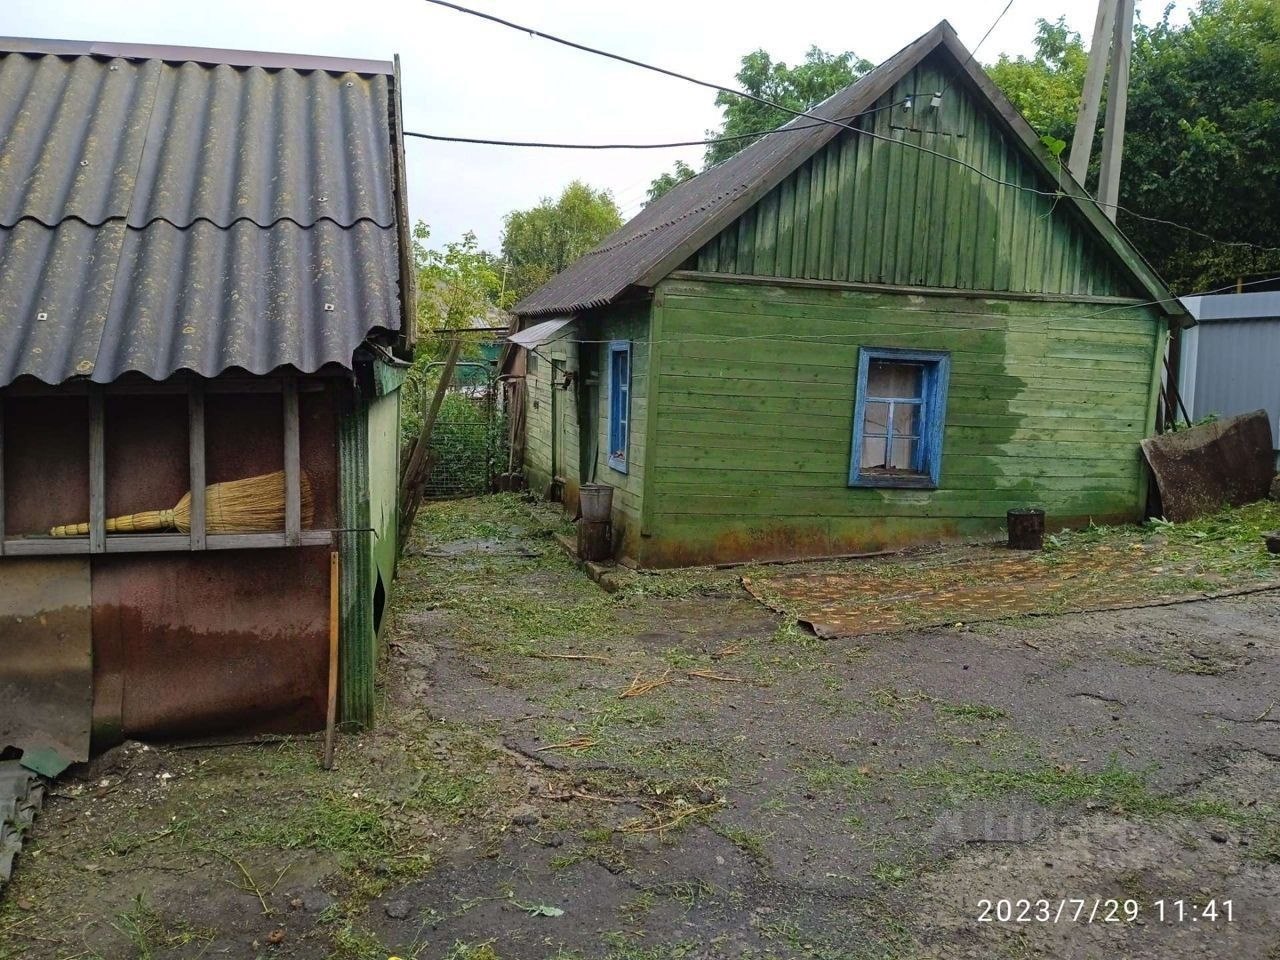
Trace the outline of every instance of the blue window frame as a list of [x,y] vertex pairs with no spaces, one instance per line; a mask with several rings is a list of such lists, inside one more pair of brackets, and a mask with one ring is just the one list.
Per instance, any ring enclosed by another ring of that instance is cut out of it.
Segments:
[[939,481],[950,359],[949,353],[917,350],[861,347],[859,353],[849,486],[863,487],[937,488]]
[[608,463],[610,467],[624,473],[628,471],[628,454],[631,375],[631,344],[627,341],[613,341],[609,343],[608,386],[609,417],[608,432]]

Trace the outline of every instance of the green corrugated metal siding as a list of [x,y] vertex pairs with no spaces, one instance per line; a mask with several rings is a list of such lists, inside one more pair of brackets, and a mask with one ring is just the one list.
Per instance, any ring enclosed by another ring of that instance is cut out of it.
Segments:
[[[381,616],[390,598],[397,557],[397,536],[399,517],[398,488],[400,392],[396,391],[376,398],[368,405],[368,454],[370,522],[374,532],[369,543],[372,582],[367,585],[372,605],[372,627],[379,636],[385,619]],[[381,607],[376,598],[379,578],[382,584]]]
[[[1118,264],[1067,204],[993,182],[948,158],[960,159],[998,180],[1047,191],[1054,188],[995,123],[989,113],[938,68],[938,54],[928,58],[877,104],[878,111],[858,121],[874,134],[923,147],[947,156],[934,156],[906,145],[848,132],[830,142],[697,255],[698,270],[719,273],[982,290],[1079,295],[1133,296],[1139,293]],[[929,107],[932,92],[946,89],[941,108]],[[914,95],[910,112],[892,104]]]
[[346,532],[339,534],[341,643],[340,652],[339,717],[342,722],[370,727],[374,718],[374,689],[376,649],[369,590],[373,570],[370,537],[369,444],[368,405],[356,394],[351,409],[343,412],[339,426],[340,509],[342,526]]
[[[351,408],[342,413],[339,424],[339,506],[343,531],[339,533],[340,585],[339,717],[342,722],[370,727],[375,716],[375,679],[381,616],[390,600],[398,553],[399,505],[398,501],[400,392],[403,370],[376,360],[373,365],[374,397],[363,396],[354,386],[349,401]],[[382,584],[381,604],[377,596],[379,579]]]
[[[1047,509],[1051,523],[1138,518],[1145,503],[1145,479],[1137,443],[1153,426],[1152,386],[1163,321],[1153,307],[1111,308],[1099,319],[1097,305],[943,295],[925,296],[731,282],[667,280],[658,287],[662,336],[654,375],[658,385],[645,497],[646,531],[640,561],[648,565],[842,553],[1000,529],[1007,509],[1035,504]],[[951,351],[952,362],[939,490],[854,489],[847,486],[859,345]]]

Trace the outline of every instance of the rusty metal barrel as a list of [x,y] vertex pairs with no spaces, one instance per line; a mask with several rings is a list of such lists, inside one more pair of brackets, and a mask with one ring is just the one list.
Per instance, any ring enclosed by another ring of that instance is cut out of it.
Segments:
[[1026,550],[1039,550],[1043,548],[1043,541],[1045,521],[1045,511],[1039,508],[1029,507],[1008,510],[1007,515],[1008,545],[1009,549]]
[[586,483],[581,485],[579,492],[579,503],[582,520],[589,523],[607,522],[611,519],[612,503],[614,488],[608,484],[596,483]]

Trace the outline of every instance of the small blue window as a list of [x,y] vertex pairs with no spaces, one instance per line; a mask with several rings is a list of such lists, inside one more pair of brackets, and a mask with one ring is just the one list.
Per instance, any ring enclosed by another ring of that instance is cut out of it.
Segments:
[[948,353],[916,350],[862,347],[859,354],[849,486],[868,487],[937,488],[939,480],[950,358]]
[[631,344],[626,341],[614,341],[609,344],[608,391],[609,413],[608,442],[608,465],[624,474],[628,471],[628,452],[631,374]]

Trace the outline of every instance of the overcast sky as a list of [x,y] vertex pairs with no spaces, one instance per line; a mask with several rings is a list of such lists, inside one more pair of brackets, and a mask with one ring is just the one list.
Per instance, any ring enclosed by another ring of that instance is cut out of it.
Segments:
[[[720,121],[712,91],[573,50],[417,0],[0,0],[0,35],[191,45],[385,59],[398,52],[403,62],[405,129],[466,136],[580,142],[696,140]],[[608,0],[462,0],[467,5],[576,40],[730,86],[742,54],[759,47],[790,63],[801,59],[810,45],[881,61],[944,18],[948,19],[971,50],[1001,11],[1005,0],[843,0],[647,0],[643,3]],[[430,224],[434,244],[474,231],[484,246],[497,250],[505,212],[533,205],[576,177],[612,191],[626,218],[640,209],[649,180],[680,158],[699,168],[702,148],[649,151],[574,152],[457,145],[411,140],[407,144],[411,215]],[[1089,40],[1098,0],[1017,0],[977,54],[983,64],[1003,53],[1030,53],[1036,18],[1064,15]],[[1148,21],[1157,18],[1164,3],[1148,0],[1137,9]]]

